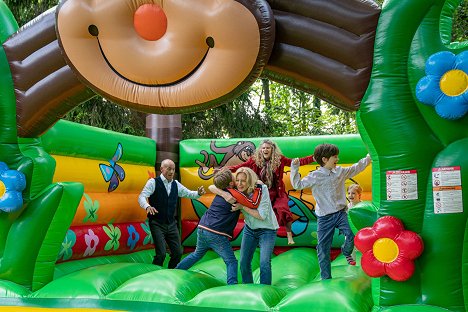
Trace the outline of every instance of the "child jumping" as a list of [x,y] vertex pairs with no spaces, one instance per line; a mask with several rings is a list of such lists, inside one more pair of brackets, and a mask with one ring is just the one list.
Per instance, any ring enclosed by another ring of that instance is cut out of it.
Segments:
[[346,210],[347,205],[345,189],[345,181],[363,171],[371,162],[370,156],[368,155],[357,163],[349,167],[345,167],[337,166],[338,160],[339,149],[336,145],[330,144],[321,144],[316,147],[314,151],[314,158],[320,166],[320,168],[310,173],[301,180],[299,172],[299,159],[294,159],[292,163],[290,177],[293,188],[300,190],[308,187],[312,187],[312,193],[316,201],[315,212],[317,216],[317,234],[318,238],[317,251],[321,277],[323,280],[332,278],[331,273],[331,265],[330,256],[331,246],[335,229],[338,228],[345,236],[345,241],[341,249],[343,254],[351,266],[357,264],[351,254],[354,247],[354,235],[351,230],[348,221]]

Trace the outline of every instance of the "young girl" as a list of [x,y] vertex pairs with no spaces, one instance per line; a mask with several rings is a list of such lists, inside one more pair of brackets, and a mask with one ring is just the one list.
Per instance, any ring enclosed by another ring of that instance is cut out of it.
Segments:
[[361,186],[357,184],[352,184],[348,187],[347,191],[349,203],[347,208],[350,209],[356,205],[357,204],[361,202],[361,198],[362,190]]
[[[243,231],[243,235],[240,252],[240,266],[243,283],[253,283],[252,269],[251,264],[257,244],[260,248],[260,283],[263,284],[271,285],[272,276],[271,267],[271,257],[274,248],[277,231],[279,227],[278,222],[274,213],[271,203],[267,186],[263,184],[256,185],[258,178],[253,170],[244,167],[238,169],[235,174],[235,181],[237,189],[253,202],[260,201],[257,209],[248,208],[239,204],[233,209],[242,209],[245,223]],[[229,194],[223,191],[210,186],[210,191],[229,199]],[[256,196],[251,198],[255,194]]]
[[[288,240],[288,244],[294,244],[291,227],[293,219],[288,203],[289,199],[285,187],[283,180],[284,170],[285,166],[291,166],[292,159],[283,156],[276,143],[270,140],[264,140],[256,151],[254,155],[245,162],[236,166],[228,167],[233,172],[242,167],[247,167],[251,169],[255,172],[262,182],[266,184],[274,211],[278,221],[279,225],[285,226]],[[298,159],[301,165],[305,165],[314,161],[313,155]]]

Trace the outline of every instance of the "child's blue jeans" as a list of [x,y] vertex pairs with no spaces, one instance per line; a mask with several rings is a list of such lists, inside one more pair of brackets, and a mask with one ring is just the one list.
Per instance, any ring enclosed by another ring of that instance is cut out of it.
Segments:
[[341,248],[342,253],[346,256],[351,255],[354,247],[354,235],[350,228],[347,214],[344,209],[337,212],[323,216],[317,218],[317,235],[318,237],[317,252],[321,276],[322,280],[331,278],[331,262],[330,257],[331,247],[335,230],[337,227],[345,236],[345,241]]
[[195,251],[182,260],[176,267],[176,269],[182,269],[187,270],[203,257],[206,254],[208,250],[213,249],[225,262],[227,269],[227,284],[237,284],[238,282],[237,275],[238,263],[231,246],[228,237],[208,231],[204,229],[198,228],[197,238],[197,242]]

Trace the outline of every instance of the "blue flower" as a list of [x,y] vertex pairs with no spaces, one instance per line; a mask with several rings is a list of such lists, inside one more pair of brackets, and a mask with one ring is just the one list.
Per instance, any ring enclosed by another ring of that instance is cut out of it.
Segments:
[[127,246],[131,247],[130,248],[130,250],[132,250],[134,249],[136,244],[139,240],[140,236],[133,225],[130,225],[126,227],[129,235],[127,242]]
[[452,52],[443,51],[431,55],[427,61],[425,69],[426,75],[420,79],[416,86],[416,96],[419,101],[428,105],[434,106],[438,115],[446,119],[458,119],[463,117],[468,111],[468,51],[465,51],[455,56]]
[[23,205],[23,201],[22,192],[26,186],[26,179],[23,173],[16,170],[9,170],[8,166],[4,162],[0,162],[0,211],[9,212],[13,212],[19,210]]

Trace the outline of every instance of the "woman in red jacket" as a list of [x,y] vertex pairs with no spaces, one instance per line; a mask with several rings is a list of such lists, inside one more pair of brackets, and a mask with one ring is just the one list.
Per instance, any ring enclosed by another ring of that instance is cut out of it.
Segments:
[[[294,244],[291,227],[293,220],[292,214],[289,208],[288,201],[289,201],[283,180],[284,170],[284,166],[290,166],[292,159],[285,157],[281,152],[276,144],[272,140],[263,140],[260,146],[250,158],[245,162],[235,166],[230,166],[229,169],[234,172],[241,167],[250,167],[268,187],[271,202],[279,224],[285,226],[288,240],[288,244]],[[300,164],[305,165],[314,162],[313,154],[300,159]]]

